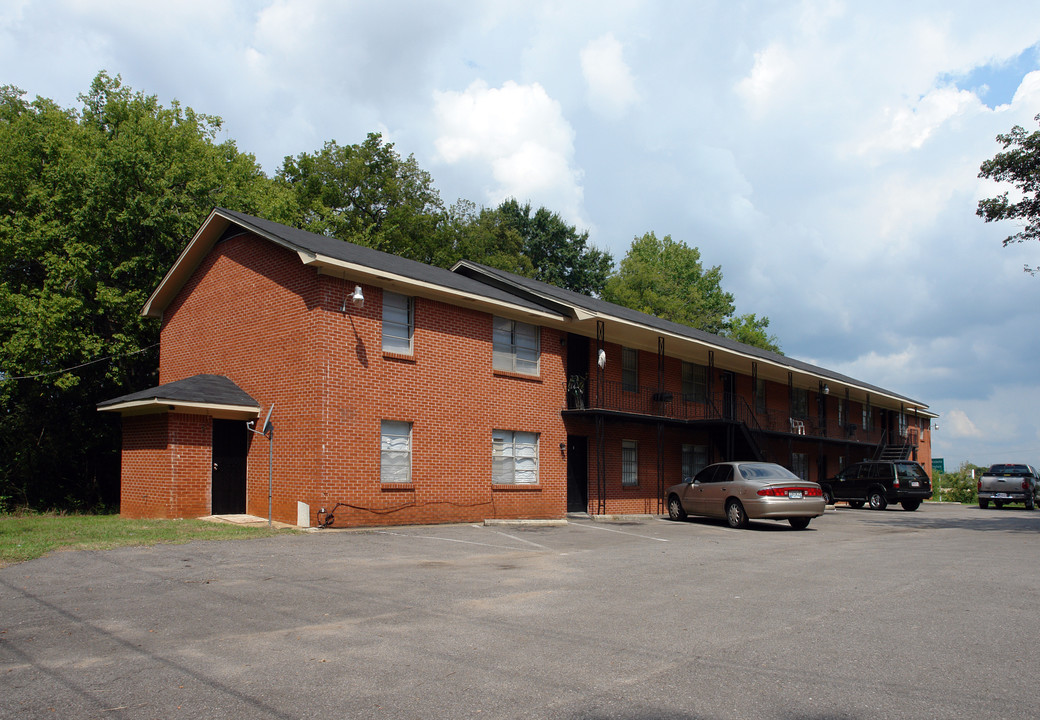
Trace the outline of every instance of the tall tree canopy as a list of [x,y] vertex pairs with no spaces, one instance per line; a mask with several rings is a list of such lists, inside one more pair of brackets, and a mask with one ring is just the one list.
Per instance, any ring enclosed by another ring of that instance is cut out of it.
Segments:
[[614,264],[610,254],[588,245],[588,231],[578,232],[575,226],[569,225],[557,214],[543,207],[533,212],[530,203],[522,204],[514,199],[507,199],[495,210],[504,229],[517,233],[522,241],[521,253],[533,266],[532,278],[583,294],[597,295],[602,292]]
[[[1034,240],[1040,240],[1040,129],[1027,134],[1023,127],[1015,125],[1008,134],[1000,134],[995,138],[1004,150],[982,163],[978,177],[1012,184],[1021,196],[1017,202],[1011,200],[1006,190],[1000,195],[979,201],[976,214],[988,222],[1003,220],[1015,220],[1024,223],[1022,229],[1004,239],[1003,246]],[[1035,275],[1040,268],[1027,266],[1023,269]],[[1040,123],[1040,113],[1033,119]]]
[[93,404],[113,395],[154,384],[157,353],[146,351],[157,343],[159,327],[139,315],[144,301],[213,206],[222,205],[262,215],[276,191],[251,156],[239,152],[232,141],[214,142],[221,120],[174,104],[164,108],[155,98],[122,86],[119,78],[102,73],[95,78],[80,110],[64,109],[47,99],[24,100],[24,92],[8,85],[0,89],[0,239],[0,455],[0,504],[60,505],[95,504],[99,498],[98,476],[118,470],[118,426],[98,419]]
[[722,274],[720,266],[704,269],[699,250],[667,235],[660,239],[652,232],[634,239],[617,272],[607,281],[603,295],[604,299],[626,307],[780,353],[776,338],[767,334],[768,318],[759,318],[753,314],[734,316],[735,309],[732,294],[721,289]]
[[444,218],[443,205],[429,173],[421,169],[412,155],[402,159],[391,143],[385,143],[379,133],[370,133],[362,144],[343,146],[329,140],[317,153],[303,153],[294,158],[286,157],[276,180],[290,191],[293,205],[279,220],[310,231],[428,263],[436,258],[437,229]]
[[446,210],[430,174],[419,167],[413,155],[404,158],[377,133],[370,133],[362,144],[342,146],[331,140],[319,151],[286,158],[275,181],[288,190],[290,202],[274,219],[308,230],[430,264],[448,268],[462,258],[497,267],[581,293],[599,294],[612,268],[612,256],[589,245],[587,232],[581,232],[544,206],[536,210],[511,198],[495,208],[478,208],[464,199]]

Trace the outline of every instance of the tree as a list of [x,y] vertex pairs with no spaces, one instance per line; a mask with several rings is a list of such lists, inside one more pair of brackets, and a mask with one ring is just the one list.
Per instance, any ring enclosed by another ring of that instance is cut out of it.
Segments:
[[578,232],[575,226],[569,225],[558,215],[543,207],[533,212],[529,202],[522,205],[515,199],[507,199],[495,211],[504,232],[516,232],[522,243],[521,255],[528,260],[533,269],[531,277],[555,286],[588,295],[600,295],[613,266],[611,254],[588,245],[588,232]]
[[438,216],[435,227],[429,230],[432,241],[423,239],[424,261],[448,269],[460,260],[469,260],[538,280],[579,293],[594,295],[601,293],[613,266],[613,260],[610,254],[588,245],[588,232],[580,233],[557,214],[543,207],[534,212],[529,204],[522,205],[514,199],[508,199],[495,208],[477,208],[473,202],[461,200]]
[[173,103],[164,108],[154,96],[136,93],[102,71],[94,80],[80,110],[64,109],[43,97],[27,103],[23,91],[6,85],[0,93],[0,227],[0,456],[0,505],[21,504],[39,507],[97,505],[100,500],[115,501],[111,491],[118,486],[118,424],[100,421],[93,407],[98,401],[156,384],[158,325],[141,317],[140,307],[210,210],[217,204],[261,215],[278,193],[251,156],[239,152],[232,141],[214,142],[222,121]]
[[604,299],[626,307],[773,351],[780,352],[776,338],[767,334],[768,318],[759,318],[753,314],[734,316],[733,295],[721,289],[722,274],[720,266],[704,269],[699,250],[669,236],[660,239],[651,232],[635,239],[616,273],[608,279],[603,295]]
[[[1013,220],[1024,222],[1023,229],[1005,238],[1002,245],[1006,245],[1040,239],[1040,129],[1029,134],[1020,126],[1015,125],[1008,134],[997,135],[996,139],[1004,150],[982,163],[978,177],[1012,184],[1022,196],[1016,203],[1010,200],[1007,191],[995,197],[980,200],[976,212],[986,222]],[[1026,265],[1023,269],[1035,275],[1040,268]],[[1033,119],[1040,123],[1040,113]]]
[[524,253],[524,238],[514,229],[507,224],[502,214],[494,209],[478,208],[469,200],[460,200],[446,211],[438,229],[440,237],[431,264],[449,269],[460,260],[469,260],[528,277],[535,277],[535,266]]
[[293,204],[280,220],[310,231],[427,263],[433,262],[437,255],[438,226],[444,218],[444,208],[430,174],[420,168],[412,155],[402,159],[391,143],[385,143],[379,133],[370,133],[362,144],[345,146],[329,141],[316,153],[302,153],[295,158],[286,157],[275,181],[290,191]]

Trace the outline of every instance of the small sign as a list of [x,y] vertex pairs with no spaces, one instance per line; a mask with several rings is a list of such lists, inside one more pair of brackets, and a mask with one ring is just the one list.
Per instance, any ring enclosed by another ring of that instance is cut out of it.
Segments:
[[945,472],[944,467],[944,458],[933,458],[931,462],[932,466],[933,473],[939,473],[941,474]]

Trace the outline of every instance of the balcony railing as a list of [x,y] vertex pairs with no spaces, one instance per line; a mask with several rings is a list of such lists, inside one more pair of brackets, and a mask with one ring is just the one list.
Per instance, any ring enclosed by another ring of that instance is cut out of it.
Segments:
[[620,381],[584,382],[584,378],[572,378],[568,384],[567,410],[603,410],[679,420],[730,420],[744,423],[752,432],[774,432],[816,438],[847,440],[862,443],[878,444],[884,434],[878,429],[864,429],[857,423],[838,423],[837,418],[828,417],[822,424],[817,417],[793,417],[778,410],[756,411],[743,396],[735,393],[714,392],[700,397],[667,390],[661,391],[654,387],[641,386],[635,389],[625,389]]

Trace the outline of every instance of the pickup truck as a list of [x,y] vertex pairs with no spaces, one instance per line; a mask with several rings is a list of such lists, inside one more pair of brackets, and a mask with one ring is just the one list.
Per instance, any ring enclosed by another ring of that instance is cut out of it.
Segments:
[[1040,491],[1040,476],[1035,468],[1027,464],[1006,463],[993,465],[981,475],[977,483],[979,508],[986,509],[991,500],[998,509],[1009,503],[1024,503],[1027,510],[1033,510],[1036,505]]

